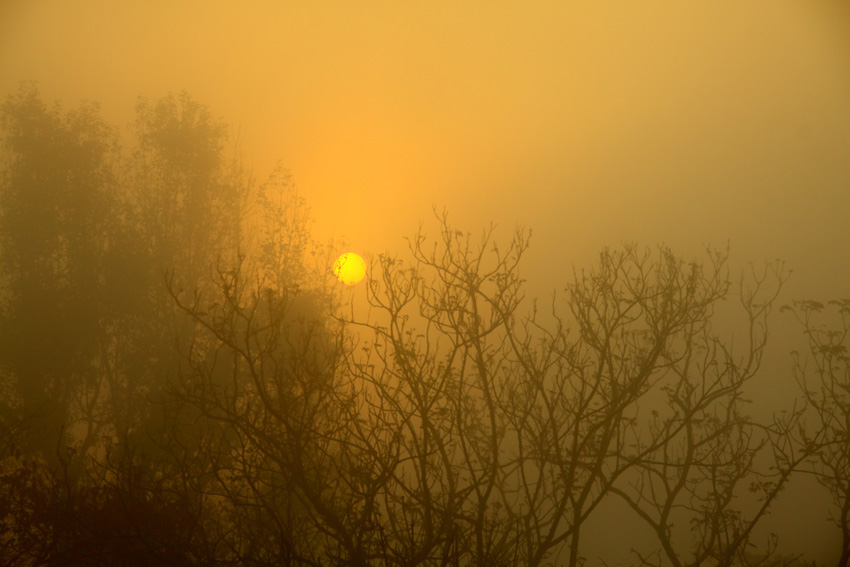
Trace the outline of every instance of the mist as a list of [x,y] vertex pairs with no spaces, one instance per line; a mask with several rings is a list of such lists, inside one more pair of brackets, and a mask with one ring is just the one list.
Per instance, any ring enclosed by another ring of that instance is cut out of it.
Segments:
[[[114,478],[125,464],[167,460],[163,455],[211,439],[244,439],[224,425],[242,410],[208,394],[252,366],[241,358],[240,327],[223,323],[244,316],[246,329],[283,329],[259,350],[275,363],[256,374],[276,383],[276,402],[311,411],[334,442],[391,443],[380,436],[403,422],[369,421],[375,430],[331,435],[329,421],[351,418],[351,407],[318,400],[366,397],[423,419],[421,408],[389,376],[405,376],[388,344],[437,360],[451,352],[449,335],[429,336],[442,313],[431,293],[455,299],[450,287],[434,289],[448,258],[517,286],[516,327],[498,327],[507,344],[536,306],[539,326],[551,330],[560,316],[574,329],[550,343],[579,339],[581,298],[617,291],[647,310],[634,320],[641,333],[653,327],[652,303],[634,290],[593,288],[593,277],[610,270],[662,290],[685,289],[689,262],[704,268],[693,295],[678,304],[691,320],[690,300],[711,303],[709,325],[737,354],[756,351],[759,364],[734,387],[755,402],[741,411],[778,435],[773,415],[796,415],[795,431],[818,427],[817,399],[805,400],[797,381],[832,376],[846,389],[846,303],[850,281],[850,49],[850,5],[837,1],[686,4],[654,1],[635,6],[610,2],[384,4],[171,2],[8,2],[0,4],[0,97],[6,102],[3,127],[3,328],[4,459],[31,457],[54,478]],[[805,466],[813,457],[802,460],[755,529],[752,542],[762,552],[777,533],[775,560],[847,564],[830,493]],[[572,558],[569,537],[542,554],[554,564],[637,564],[658,548],[652,532],[623,498],[603,497],[582,531],[581,552]],[[268,462],[239,460],[247,485],[254,470],[288,518],[322,518],[316,499],[296,478],[268,473],[293,454],[262,452]],[[354,564],[362,558],[338,541],[334,556],[311,530],[286,525],[291,564]],[[250,518],[236,504],[247,497],[219,477],[217,489],[195,486],[198,526],[210,521],[200,500],[223,498],[235,507],[217,529]],[[434,339],[432,352],[391,331],[393,290],[411,294],[410,328]],[[368,281],[344,287],[331,274],[334,259],[348,251],[365,257]],[[204,416],[212,423],[142,448],[126,441],[135,430],[176,431]],[[77,404],[75,411],[38,404],[65,374],[84,385],[51,401]],[[36,132],[26,116],[43,117],[33,140],[57,140],[55,159],[46,146],[29,152],[14,132]],[[42,186],[59,187],[40,209],[20,209],[17,196]],[[462,263],[495,244],[519,264]],[[101,164],[74,176],[51,175],[82,156]],[[457,551],[439,534],[407,542],[431,562],[423,541]],[[730,285],[714,302],[713,253]],[[632,414],[643,417],[666,386],[660,380]],[[494,416],[517,428],[502,441],[510,448],[525,432],[507,411]],[[40,253],[58,262],[56,282],[44,282]],[[136,412],[133,401],[141,398],[180,410]],[[623,350],[638,358],[653,350],[623,336]],[[524,548],[505,564],[534,564],[531,542]],[[685,339],[676,325],[654,338],[669,345]],[[311,454],[319,478],[334,483],[329,464]],[[238,466],[214,460],[197,465],[213,478],[219,469]],[[445,430],[474,438],[466,416]],[[382,514],[405,510],[388,488]],[[481,288],[490,297],[514,305],[504,288]],[[475,557],[453,557],[460,565],[493,560],[480,549]],[[415,561],[411,556],[370,555],[371,562]],[[521,386],[523,372],[514,368],[503,393]],[[28,387],[24,376],[48,377],[44,391]],[[262,390],[242,385],[233,399],[247,400]],[[62,442],[75,449],[78,460],[55,455]],[[91,135],[98,149],[66,150]],[[372,349],[369,360],[355,359],[351,344]],[[764,336],[756,306],[771,306]],[[759,296],[746,297],[760,274],[767,274]],[[270,534],[246,529],[239,545]],[[58,434],[38,439],[29,421]],[[351,532],[368,541],[366,520]],[[468,233],[468,249],[449,236]],[[756,502],[735,494],[745,511]],[[836,479],[837,490],[847,492],[848,478]],[[520,364],[520,348],[504,360]],[[689,532],[675,543],[687,550]],[[367,470],[366,458],[348,470]],[[432,244],[447,256],[429,256]]]

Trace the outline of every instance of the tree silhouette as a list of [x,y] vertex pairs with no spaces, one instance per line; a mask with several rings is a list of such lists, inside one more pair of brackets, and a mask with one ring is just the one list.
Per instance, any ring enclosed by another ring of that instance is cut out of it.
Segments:
[[[790,454],[789,422],[760,426],[739,412],[741,387],[758,369],[764,344],[766,317],[773,302],[768,275],[781,285],[782,272],[764,274],[742,300],[753,341],[736,357],[710,329],[714,311],[727,296],[730,283],[724,271],[725,254],[711,253],[706,264],[686,262],[663,248],[656,258],[633,247],[601,253],[598,268],[578,274],[567,290],[566,315],[554,310],[547,326],[535,308],[528,313],[520,312],[523,295],[518,266],[528,240],[521,232],[503,253],[486,232],[479,242],[451,227],[443,214],[440,219],[440,238],[432,245],[421,232],[411,243],[413,266],[388,257],[381,259],[381,276],[370,283],[370,301],[376,318],[364,324],[375,334],[361,345],[366,359],[351,358],[356,377],[364,384],[370,409],[362,443],[392,448],[379,459],[384,469],[393,471],[385,506],[388,517],[382,531],[401,539],[417,558],[454,557],[462,563],[539,565],[566,545],[571,566],[581,563],[581,528],[603,500],[617,494],[654,527],[672,562],[679,558],[672,548],[669,511],[680,508],[678,488],[664,505],[648,493],[651,481],[677,473],[691,500],[689,518],[698,528],[701,513],[712,531],[702,533],[696,556],[731,563],[748,545],[751,528],[769,507],[802,457]],[[744,533],[722,540],[738,512],[730,506],[731,492],[745,480],[758,486],[764,497],[759,514],[744,523]],[[778,481],[762,478],[753,460],[767,446],[782,466]],[[703,443],[697,458],[689,447],[685,463],[676,457],[687,444]],[[665,399],[676,411],[662,417],[655,408]],[[664,517],[656,519],[644,509],[657,504]],[[716,474],[726,466],[725,480]]]
[[[179,334],[176,312],[165,290],[163,273],[180,261],[186,278],[198,278],[204,262],[210,265],[219,254],[235,257],[235,229],[242,218],[230,206],[245,180],[221,159],[222,127],[213,125],[207,111],[188,97],[168,97],[149,110],[145,103],[139,106],[139,143],[129,162],[120,156],[116,131],[99,118],[95,104],[67,112],[43,105],[35,88],[27,85],[3,104],[3,175],[0,190],[0,252],[3,262],[1,341],[3,467],[2,514],[11,524],[6,550],[23,561],[68,563],[70,552],[83,562],[106,553],[106,541],[119,542],[111,561],[131,548],[128,538],[161,540],[161,534],[181,534],[179,508],[188,513],[186,493],[176,494],[177,482],[164,483],[162,478],[177,474],[186,483],[198,469],[186,466],[185,454],[176,454],[182,440],[169,435],[180,416],[161,396],[169,374],[175,371],[180,358],[174,346]],[[181,206],[174,210],[161,197],[170,190]],[[134,515],[158,514],[157,519],[134,525]],[[140,562],[154,562],[159,552],[146,555],[134,552]],[[20,537],[27,530],[39,537]]]
[[[789,307],[806,335],[808,350],[807,354],[794,353],[794,373],[806,404],[805,414],[809,421],[801,431],[804,444],[816,451],[810,470],[831,495],[835,506],[831,519],[841,531],[841,546],[838,566],[845,567],[850,563],[850,358],[847,347],[850,330],[850,300],[834,300],[825,305],[818,301],[796,301]],[[831,311],[832,321],[826,318]]]
[[[282,167],[258,185],[236,158],[226,158],[227,128],[187,94],[139,103],[131,149],[121,154],[117,131],[101,121],[93,104],[68,112],[44,105],[33,87],[25,87],[3,105],[3,174],[0,183],[0,257],[3,261],[0,328],[0,552],[3,565],[520,565],[585,564],[588,521],[603,518],[606,503],[618,504],[649,528],[656,541],[635,546],[641,564],[702,565],[766,565],[777,541],[758,542],[752,534],[792,476],[807,466],[834,495],[844,539],[842,566],[848,555],[846,302],[834,303],[841,324],[829,330],[815,324],[822,305],[800,302],[793,309],[807,334],[812,371],[800,356],[794,369],[806,403],[762,422],[750,416],[745,391],[762,366],[770,312],[787,274],[778,263],[752,272],[735,287],[722,250],[687,260],[665,247],[604,249],[593,266],[577,272],[546,308],[526,296],[521,267],[531,234],[518,230],[503,244],[492,227],[477,236],[453,228],[445,213],[436,215],[436,239],[420,228],[403,256],[379,255],[352,305],[328,272],[333,255],[309,236],[310,212]],[[745,344],[717,330],[736,304]]]
[[87,447],[93,444],[102,420],[97,408],[103,388],[103,369],[108,367],[107,336],[117,311],[115,286],[120,276],[120,237],[115,226],[117,202],[114,192],[117,133],[100,119],[93,104],[65,113],[58,107],[46,108],[33,87],[25,87],[6,101],[2,109],[6,167],[0,192],[0,250],[3,264],[4,292],[0,344],[4,379],[14,383],[15,396],[4,397],[4,420],[9,423],[28,421],[15,442],[53,456],[60,430],[71,434]]
[[[793,411],[762,425],[746,414],[745,387],[758,373],[767,339],[767,319],[786,275],[780,264],[766,265],[761,272],[753,271],[749,282],[741,281],[738,294],[745,318],[745,334],[750,342],[737,354],[714,333],[709,315],[717,300],[729,293],[729,280],[717,278],[714,299],[695,306],[699,315],[686,320],[681,333],[665,346],[666,369],[658,384],[666,404],[653,408],[650,415],[635,423],[624,455],[633,463],[626,486],[612,489],[652,528],[662,546],[659,554],[673,565],[747,565],[766,561],[775,549],[775,540],[769,540],[760,558],[753,553],[752,531],[809,453],[795,442],[794,432],[799,423],[800,411]],[[677,545],[677,525],[688,525],[694,545],[688,552]],[[652,564],[649,557],[638,554],[642,564]],[[750,495],[751,502],[741,502],[742,495]]]

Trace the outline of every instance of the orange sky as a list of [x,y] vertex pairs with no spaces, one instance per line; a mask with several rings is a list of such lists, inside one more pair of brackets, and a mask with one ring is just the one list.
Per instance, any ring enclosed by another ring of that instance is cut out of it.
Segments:
[[602,245],[631,240],[698,252],[703,244],[730,245],[736,261],[782,257],[797,274],[788,287],[793,297],[848,296],[850,277],[850,3],[840,0],[585,1],[287,2],[283,0],[242,2],[151,0],[0,0],[0,97],[15,91],[21,80],[36,80],[44,96],[74,107],[82,98],[99,101],[108,120],[129,125],[137,96],[157,97],[184,89],[230,123],[260,180],[280,161],[289,169],[315,215],[315,237],[347,236],[353,249],[365,255],[400,249],[434,205],[447,208],[461,228],[476,231],[495,220],[507,238],[516,223],[535,230],[526,275],[535,291],[561,287],[574,264],[585,266]]
[[476,230],[493,219],[510,230],[516,222],[536,230],[531,259],[542,267],[552,255],[583,261],[603,244],[629,239],[689,248],[730,241],[740,257],[780,256],[807,263],[803,268],[812,272],[834,255],[849,256],[844,219],[850,207],[850,6],[845,2],[645,2],[540,2],[531,7],[519,3],[253,2],[7,1],[0,15],[0,93],[12,92],[20,80],[36,79],[45,95],[73,106],[82,98],[100,100],[108,117],[127,124],[137,95],[153,97],[185,89],[233,126],[260,179],[281,159],[314,210],[317,236],[346,235],[354,248],[368,253],[397,248],[434,206],[446,207],[464,228]]

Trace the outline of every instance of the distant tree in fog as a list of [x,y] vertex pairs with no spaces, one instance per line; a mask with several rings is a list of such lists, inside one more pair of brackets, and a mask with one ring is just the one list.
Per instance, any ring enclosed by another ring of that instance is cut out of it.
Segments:
[[24,87],[2,105],[4,173],[0,181],[0,256],[2,260],[3,308],[0,312],[0,363],[3,381],[14,385],[14,394],[0,401],[6,424],[28,420],[15,442],[51,455],[55,452],[57,435],[77,422],[83,424],[81,442],[90,446],[96,437],[99,418],[94,407],[102,387],[102,373],[107,364],[109,326],[119,308],[122,278],[122,233],[116,222],[120,202],[116,193],[118,153],[116,131],[99,118],[96,105],[87,104],[65,113],[57,106],[48,109],[33,87]]
[[155,269],[179,267],[180,278],[191,282],[207,275],[210,262],[217,258],[225,258],[232,262],[235,258],[248,189],[246,176],[237,158],[226,159],[227,127],[222,121],[213,117],[207,108],[184,93],[178,96],[170,95],[153,102],[141,98],[136,108],[135,136],[137,140],[127,166],[131,217]]
[[[26,86],[6,100],[2,108],[2,176],[0,180],[0,257],[3,267],[0,318],[0,455],[4,460],[0,516],[39,537],[0,536],[3,557],[21,551],[22,561],[46,554],[57,558],[60,549],[75,549],[82,557],[87,538],[100,539],[90,552],[106,557],[109,543],[135,537],[168,518],[179,521],[173,511],[176,495],[162,492],[161,477],[191,471],[175,466],[178,441],[162,436],[178,417],[162,399],[162,387],[180,362],[175,346],[181,330],[177,313],[166,292],[164,273],[179,266],[182,280],[191,286],[219,257],[236,258],[237,230],[242,219],[238,201],[246,183],[242,170],[223,159],[224,131],[206,109],[185,95],[139,105],[136,143],[130,156],[120,153],[117,131],[103,121],[92,103],[70,111],[44,105],[34,87]],[[26,540],[35,545],[25,553],[16,547]],[[180,511],[193,511],[184,498]],[[160,519],[141,519],[155,512]]]
[[[328,316],[335,300],[331,291],[323,291],[323,277],[309,271],[308,249],[313,249],[307,232],[308,212],[285,174],[279,170],[259,189],[256,213],[261,222],[253,226],[253,254],[240,255],[234,265],[217,265],[194,292],[187,292],[170,279],[166,290],[193,325],[180,371],[169,384],[169,402],[180,406],[185,417],[171,425],[170,438],[182,438],[186,419],[208,423],[201,445],[207,452],[186,452],[184,459],[205,468],[205,480],[192,486],[193,497],[213,504],[217,511],[206,536],[221,542],[218,560],[258,565],[309,565],[325,557],[358,557],[358,540],[347,529],[368,529],[367,524],[353,522],[346,515],[361,506],[358,493],[340,491],[340,483],[346,481],[340,469],[351,420],[351,391],[340,372],[341,335]],[[192,435],[182,445],[193,443]]]

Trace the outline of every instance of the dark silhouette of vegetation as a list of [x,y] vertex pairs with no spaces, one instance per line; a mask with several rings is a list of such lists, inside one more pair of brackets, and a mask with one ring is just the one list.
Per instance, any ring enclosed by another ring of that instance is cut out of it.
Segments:
[[[131,149],[120,148],[118,131],[103,122],[93,104],[70,111],[46,106],[32,86],[8,98],[2,109],[3,170],[0,191],[0,565],[476,565],[584,565],[587,524],[610,502],[625,507],[657,540],[636,545],[633,560],[645,565],[792,565],[799,559],[775,557],[776,539],[759,540],[754,531],[795,474],[814,473],[836,499],[836,523],[844,534],[840,565],[848,565],[848,532],[847,303],[835,303],[839,324],[831,330],[815,325],[823,305],[803,301],[792,307],[809,338],[809,354],[794,360],[801,402],[765,422],[750,416],[744,390],[757,375],[766,349],[768,321],[787,273],[780,264],[769,264],[735,280],[722,250],[689,261],[665,246],[653,251],[632,245],[602,251],[594,267],[576,273],[546,309],[525,295],[520,269],[530,235],[520,230],[504,245],[489,228],[478,237],[455,229],[444,214],[437,214],[437,239],[419,229],[405,257],[379,256],[362,291],[364,306],[352,306],[329,275],[330,251],[310,239],[308,211],[282,168],[260,185],[227,152],[226,128],[187,94],[139,103]],[[745,341],[734,344],[717,329],[718,311],[736,304]]]
[[[850,566],[850,355],[847,350],[850,338],[850,300],[831,300],[828,305],[815,301],[797,301],[789,308],[797,318],[807,338],[808,356],[794,352],[794,373],[806,404],[806,417],[810,420],[801,431],[803,444],[817,449],[808,469],[829,492],[835,505],[831,519],[841,531],[840,567]],[[828,325],[825,312],[833,316]]]

